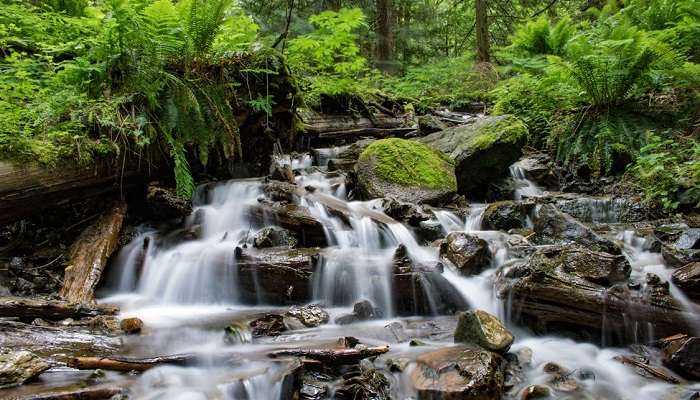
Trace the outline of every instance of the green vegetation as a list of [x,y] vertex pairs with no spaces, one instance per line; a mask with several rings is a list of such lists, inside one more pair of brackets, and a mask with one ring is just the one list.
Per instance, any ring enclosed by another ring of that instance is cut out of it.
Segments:
[[441,152],[426,145],[414,141],[395,138],[378,140],[369,146],[360,154],[360,159],[374,162],[374,172],[383,180],[405,186],[414,186],[433,189],[456,189],[456,181],[454,175],[454,163]]
[[501,117],[476,122],[473,126],[469,128],[475,130],[478,134],[471,139],[470,147],[476,150],[485,149],[490,147],[497,142],[505,144],[516,144],[525,142],[528,134],[527,126],[519,119],[511,115],[506,115]]

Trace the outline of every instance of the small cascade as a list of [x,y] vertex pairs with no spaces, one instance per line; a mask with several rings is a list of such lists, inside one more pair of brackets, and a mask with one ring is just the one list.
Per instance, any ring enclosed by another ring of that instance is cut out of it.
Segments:
[[310,154],[304,153],[305,154],[286,155],[279,155],[274,158],[273,162],[279,165],[288,165],[294,170],[299,170],[308,168],[313,165],[313,158]]
[[347,150],[351,146],[343,146],[327,148],[320,148],[314,150],[316,164],[321,167],[326,167],[331,159],[337,158],[341,153]]
[[519,161],[510,166],[509,170],[515,185],[514,200],[521,200],[524,198],[528,198],[542,196],[544,192],[538,185],[526,178],[525,171],[521,165],[521,161]]
[[466,219],[465,226],[465,231],[469,232],[474,231],[481,231],[483,215],[489,205],[483,204],[472,204],[470,207],[470,212]]
[[449,211],[443,210],[432,210],[434,215],[441,227],[444,234],[448,234],[449,232],[460,231],[464,229],[465,223],[458,216],[453,213]]
[[579,197],[574,199],[561,200],[557,202],[557,206],[563,211],[583,222],[596,223],[616,223],[621,222],[621,217],[629,213],[634,206],[634,204],[628,200],[621,198],[605,198],[583,197]]

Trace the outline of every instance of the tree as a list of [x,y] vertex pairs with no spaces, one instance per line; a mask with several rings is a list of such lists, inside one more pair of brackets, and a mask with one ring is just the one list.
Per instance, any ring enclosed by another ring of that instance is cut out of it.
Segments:
[[392,26],[392,4],[391,0],[376,0],[377,18],[377,28],[376,32],[377,36],[377,66],[384,71],[390,71],[392,64],[393,43]]
[[488,18],[487,0],[475,0],[475,16],[476,38],[476,58],[477,62],[490,62],[489,45]]

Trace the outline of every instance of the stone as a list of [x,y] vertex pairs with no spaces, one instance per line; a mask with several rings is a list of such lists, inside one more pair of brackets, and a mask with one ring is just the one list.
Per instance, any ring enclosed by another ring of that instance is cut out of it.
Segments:
[[143,321],[141,319],[134,317],[129,318],[125,318],[120,321],[120,326],[121,330],[128,334],[136,334],[141,333],[144,325]]
[[498,318],[482,310],[466,311],[458,314],[458,325],[454,334],[454,341],[458,342],[475,344],[487,350],[497,352],[502,354],[508,351],[514,340],[512,333],[504,326]]
[[48,363],[34,354],[28,351],[13,351],[0,353],[0,388],[10,387],[20,385],[38,376],[50,367]]
[[265,314],[265,315],[249,322],[248,324],[254,337],[267,336],[277,336],[288,329],[284,323],[284,318],[282,315],[274,314]]
[[305,327],[316,327],[328,322],[330,318],[328,313],[317,304],[308,305],[299,307],[296,306],[289,310],[285,315],[291,318],[294,318],[301,322]]
[[540,186],[551,189],[557,189],[559,186],[559,179],[553,165],[553,163],[549,155],[542,153],[537,153],[533,154],[530,154],[524,157],[517,162],[517,166],[522,170],[526,178]]
[[244,324],[236,322],[231,324],[224,329],[224,343],[231,345],[235,345],[251,343],[252,341],[252,336],[250,331]]
[[522,154],[522,148],[526,142],[528,131],[526,125],[519,119],[511,115],[483,117],[472,124],[458,126],[428,135],[418,140],[443,152],[455,162],[455,171],[458,193],[471,198],[483,198],[486,194],[491,183],[508,176],[510,166],[519,159]]
[[675,270],[672,275],[672,282],[690,298],[697,302],[700,302],[700,262],[693,262]]
[[436,132],[441,131],[447,128],[447,125],[441,121],[437,116],[427,114],[429,115],[423,115],[418,117],[417,121],[418,125],[418,135],[423,136]]
[[456,312],[468,309],[468,304],[461,294],[443,275],[438,268],[432,271],[424,270],[395,274],[392,281],[394,310],[398,316],[435,315],[452,315]]
[[394,138],[378,140],[369,146],[361,154],[355,169],[357,180],[357,191],[364,199],[385,198],[393,198],[401,202],[425,203],[438,206],[447,203],[454,197],[456,188],[453,162],[440,152],[426,145],[410,140]]
[[463,276],[470,276],[478,274],[489,267],[491,262],[491,254],[487,242],[479,237],[461,232],[452,232],[447,235],[445,240],[440,247],[440,257],[449,260]]
[[443,348],[422,354],[416,360],[416,367],[411,371],[410,378],[419,399],[453,399],[482,400],[500,399],[503,395],[503,386],[504,382],[503,369],[504,359],[496,353],[472,348],[462,345]]
[[590,228],[575,219],[569,215],[558,210],[554,205],[548,204],[541,206],[537,212],[534,220],[535,242],[542,244],[578,244],[593,250],[607,252],[613,254],[620,254],[620,248],[613,242],[601,237]]
[[152,184],[147,187],[146,203],[149,213],[149,218],[163,220],[187,217],[192,213],[191,201],[182,198],[178,196],[173,189],[165,188]]
[[522,229],[527,227],[527,216],[535,204],[510,201],[501,201],[489,205],[484,212],[482,219],[482,228],[485,230],[498,230],[506,232],[512,229]]
[[271,168],[270,178],[277,181],[286,182],[293,184],[295,183],[295,177],[294,172],[289,164],[285,164],[283,165],[276,165]]
[[418,226],[421,222],[430,220],[431,216],[424,212],[422,210],[419,206],[413,203],[400,202],[392,198],[387,198],[382,200],[381,207],[384,213],[398,221],[413,226]]
[[544,398],[548,398],[550,395],[550,391],[548,387],[540,385],[530,385],[522,390],[520,393],[520,399],[523,400],[539,399]]
[[353,312],[349,314],[342,315],[335,319],[335,323],[341,325],[373,319],[381,316],[379,310],[375,308],[369,300],[362,300],[357,302],[353,306]]
[[297,247],[298,241],[294,234],[288,230],[283,228],[272,226],[274,227],[266,227],[255,233],[253,240],[253,246],[257,248],[282,247],[293,248]]
[[667,356],[664,361],[667,366],[686,378],[696,380],[700,379],[700,337],[690,337],[683,342],[675,349],[672,348],[667,351]]
[[696,250],[700,249],[700,228],[691,228],[684,231],[676,241],[674,244],[674,247],[685,250],[689,250],[691,249]]

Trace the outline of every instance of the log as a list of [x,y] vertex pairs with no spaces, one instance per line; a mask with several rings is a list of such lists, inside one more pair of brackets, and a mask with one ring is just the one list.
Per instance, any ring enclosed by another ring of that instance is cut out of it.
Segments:
[[344,139],[360,139],[358,138],[369,136],[377,138],[398,137],[403,137],[412,132],[416,132],[416,128],[411,127],[382,128],[371,127],[367,128],[359,128],[347,130],[327,132],[319,133],[317,142],[323,143],[336,141]]
[[190,365],[196,362],[197,358],[195,354],[179,354],[175,355],[161,356],[149,358],[135,358],[112,356],[114,357],[75,357],[68,360],[67,365],[72,368],[82,370],[99,369],[115,371],[144,371],[162,365]]
[[678,384],[682,382],[669,372],[664,371],[662,368],[652,366],[628,356],[621,355],[613,358],[615,360],[625,365],[633,366],[640,375],[652,377],[665,382],[673,384]]
[[94,292],[109,258],[117,247],[121,228],[126,215],[126,205],[123,201],[115,204],[112,208],[95,221],[92,225],[85,229],[71,247],[69,264],[65,271],[64,282],[60,295],[67,301],[79,303],[84,302],[90,302],[94,300]]
[[19,350],[25,350],[30,351],[42,357],[52,359],[58,357],[87,354],[100,355],[110,355],[122,344],[119,338],[102,335],[86,333],[84,328],[39,326],[12,321],[0,320],[0,349]]
[[354,364],[363,359],[380,355],[389,352],[389,345],[385,346],[361,348],[359,347],[347,349],[348,348],[334,349],[291,349],[279,350],[268,353],[269,357],[273,358],[289,356],[306,358],[316,360],[325,364],[340,365]]
[[114,315],[118,313],[118,307],[111,305],[105,305],[77,304],[59,300],[50,300],[16,297],[0,297],[0,317],[12,317],[19,318],[23,320],[31,320],[38,318],[49,320],[60,320],[68,318],[77,319],[102,315]]
[[97,387],[93,388],[88,388],[71,391],[52,392],[40,394],[19,397],[17,400],[103,400],[110,399],[114,396],[123,394],[124,392],[123,388],[111,387]]
[[351,115],[333,115],[310,112],[300,112],[299,114],[304,124],[304,131],[308,134],[319,134],[327,132],[345,131],[354,129],[375,128],[397,128],[404,124],[404,120],[399,118],[380,113],[373,114],[371,119],[364,117],[358,117]]

